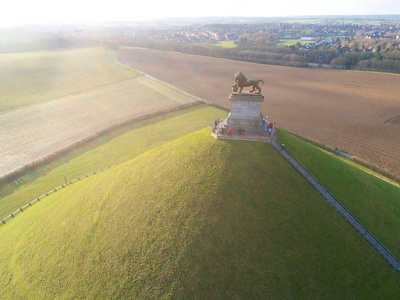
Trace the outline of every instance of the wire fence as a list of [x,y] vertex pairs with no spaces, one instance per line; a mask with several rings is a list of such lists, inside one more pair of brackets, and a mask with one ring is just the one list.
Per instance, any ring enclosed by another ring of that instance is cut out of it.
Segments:
[[[128,120],[128,121],[119,123],[103,130],[98,132],[92,136],[84,140],[78,142],[70,146],[62,151],[57,152],[57,156],[65,155],[69,153],[68,152],[85,143],[90,142],[98,137],[102,134],[108,133],[116,129],[130,124],[139,121],[147,119],[168,113],[181,110],[202,104],[204,103],[200,101],[189,103],[169,108],[156,112],[147,114]],[[0,225],[5,224],[8,219],[16,217],[14,216],[23,211],[37,201],[46,196],[57,191],[58,190],[67,186],[67,185],[87,177],[93,175],[117,165],[119,165],[115,164],[96,171],[92,172],[71,180],[66,183],[53,188],[47,192],[41,195],[34,198],[30,201],[5,217],[0,221]],[[40,161],[35,165],[33,167],[37,168],[51,161],[54,156],[50,156],[50,157]],[[11,175],[13,178],[21,175],[25,170],[25,168],[16,173]],[[10,178],[1,178],[0,183],[5,181]]]
[[49,195],[74,183],[83,179],[88,178],[88,177],[109,169],[112,167],[116,166],[119,164],[114,164],[98,170],[85,174],[79,177],[75,178],[71,180],[66,180],[64,184],[57,186],[46,192],[41,195],[34,198],[27,203],[5,217],[0,221],[0,225],[2,224],[6,224],[6,221],[10,219],[11,218],[15,218],[15,217],[18,213],[22,212],[36,202]]

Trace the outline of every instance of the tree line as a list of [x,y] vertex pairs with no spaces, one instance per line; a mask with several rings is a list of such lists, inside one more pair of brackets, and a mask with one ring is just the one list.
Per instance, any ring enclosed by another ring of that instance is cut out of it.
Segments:
[[278,47],[274,44],[268,43],[261,45],[249,45],[239,46],[232,48],[225,48],[212,44],[182,43],[150,39],[136,39],[121,44],[128,46],[134,46],[160,50],[172,51],[190,54],[208,56],[256,63],[296,67],[307,67],[311,64],[328,65],[333,68],[352,70],[358,70],[379,71],[396,73],[400,73],[400,51],[396,49],[389,51],[363,52],[362,51],[352,52],[343,51],[340,47],[336,48],[332,47],[328,49],[322,48],[316,48],[305,51],[294,46],[286,47]]

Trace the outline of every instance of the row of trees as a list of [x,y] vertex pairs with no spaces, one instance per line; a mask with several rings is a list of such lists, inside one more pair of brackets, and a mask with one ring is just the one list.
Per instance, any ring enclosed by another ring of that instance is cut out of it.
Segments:
[[[305,58],[294,54],[292,50],[284,48],[278,51],[269,51],[264,48],[263,51],[245,47],[229,48],[225,48],[214,45],[204,45],[198,44],[166,42],[148,39],[139,39],[130,42],[126,45],[133,46],[144,47],[154,49],[179,52],[190,54],[224,58],[235,60],[260,63],[266,64],[281,65],[297,67],[305,67],[309,65]],[[278,48],[272,48],[275,50]]]
[[210,44],[210,45],[187,43],[178,43],[147,39],[137,39],[128,43],[129,46],[137,46],[161,50],[173,51],[191,54],[208,56],[259,63],[297,67],[307,67],[310,63],[323,65],[321,64],[329,65],[333,68],[351,69],[358,70],[371,70],[400,73],[400,50],[373,52],[344,52],[339,49],[334,48],[326,49],[311,49],[307,51],[293,47],[285,47],[281,48],[270,45],[250,45],[238,46],[234,48],[225,48]]

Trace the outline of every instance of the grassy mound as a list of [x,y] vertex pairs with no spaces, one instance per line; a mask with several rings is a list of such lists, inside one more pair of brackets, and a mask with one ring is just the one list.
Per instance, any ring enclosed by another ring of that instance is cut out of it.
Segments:
[[210,137],[208,128],[149,151],[119,166],[77,183],[45,199],[0,228],[0,286],[3,298],[99,298],[103,297],[128,298],[198,298],[211,299],[234,298],[395,298],[400,292],[400,281],[398,276],[314,191],[271,147],[264,143],[229,141],[218,141]]

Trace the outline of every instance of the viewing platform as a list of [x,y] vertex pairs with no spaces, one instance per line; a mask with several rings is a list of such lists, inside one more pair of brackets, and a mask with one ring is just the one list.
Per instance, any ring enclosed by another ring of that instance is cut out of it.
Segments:
[[230,128],[226,126],[226,118],[225,120],[219,121],[218,124],[213,127],[211,134],[214,138],[223,140],[235,140],[254,141],[258,141],[270,143],[271,141],[276,139],[277,135],[277,130],[276,125],[271,128],[271,133],[269,134],[268,130],[263,129],[264,131],[262,135],[260,132],[255,132],[251,130],[254,128],[242,127],[238,127],[234,129],[232,127],[232,133],[228,133]]
[[261,104],[264,100],[264,96],[261,94],[257,94],[245,92],[240,93],[234,92],[228,98],[231,102],[231,111],[226,119],[222,120],[215,120],[211,135],[217,139],[227,139],[238,140],[255,141],[270,142],[277,137],[276,123],[271,123],[266,120],[264,120],[261,111]]

